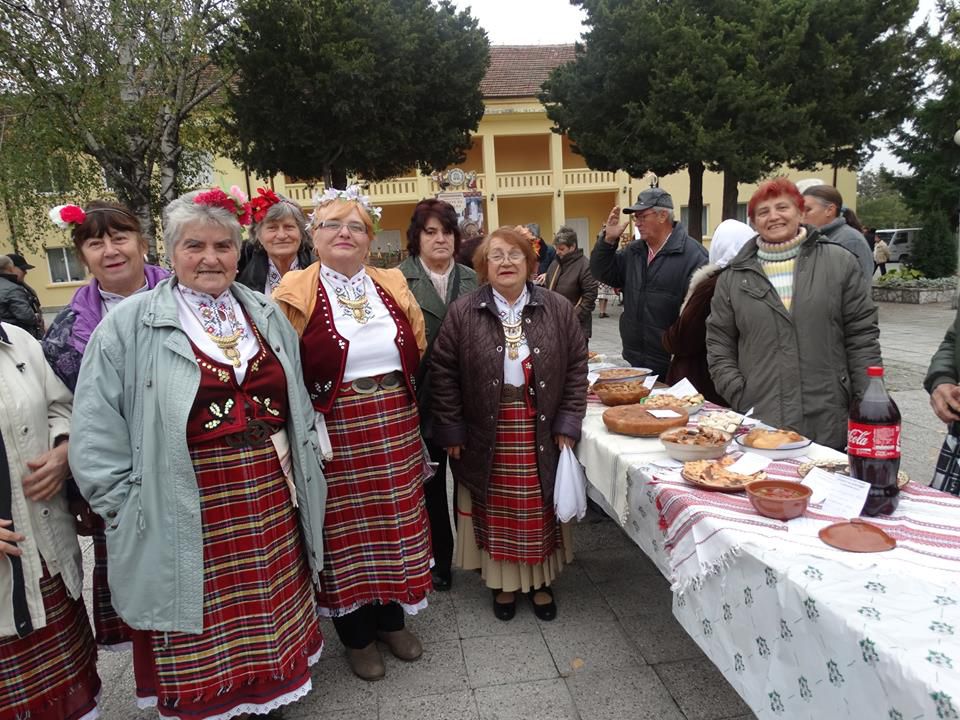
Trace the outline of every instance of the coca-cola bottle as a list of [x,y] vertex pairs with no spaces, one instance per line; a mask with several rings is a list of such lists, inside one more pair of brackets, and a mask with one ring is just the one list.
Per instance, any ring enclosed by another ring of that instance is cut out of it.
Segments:
[[868,482],[871,486],[863,511],[865,515],[890,514],[897,508],[899,491],[897,480],[900,463],[901,416],[898,407],[885,388],[882,367],[872,366],[867,369],[868,384],[861,400],[855,399],[851,405],[848,423],[848,459],[852,477]]

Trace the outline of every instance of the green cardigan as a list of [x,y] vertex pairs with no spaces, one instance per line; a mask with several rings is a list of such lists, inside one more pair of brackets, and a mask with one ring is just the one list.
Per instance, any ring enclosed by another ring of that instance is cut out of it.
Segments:
[[960,308],[958,308],[958,314],[947,331],[943,340],[931,360],[924,383],[925,388],[929,394],[940,384],[957,384],[960,379],[960,371],[958,371],[958,361],[960,361],[960,339],[957,334],[957,329],[960,324]]

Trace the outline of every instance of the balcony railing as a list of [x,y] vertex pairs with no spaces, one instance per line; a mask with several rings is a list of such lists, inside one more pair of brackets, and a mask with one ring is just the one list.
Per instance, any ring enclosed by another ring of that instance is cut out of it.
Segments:
[[507,195],[512,194],[541,193],[545,191],[552,191],[552,171],[542,171],[497,173],[496,182],[498,193]]
[[563,170],[563,178],[565,189],[572,190],[588,188],[611,187],[616,186],[616,178],[615,173],[585,169]]
[[[505,196],[514,195],[547,194],[561,189],[566,191],[607,190],[617,186],[615,173],[582,169],[563,170],[563,187],[555,188],[553,171],[542,170],[496,173],[494,192]],[[391,203],[416,202],[423,198],[444,191],[475,191],[472,187],[442,188],[431,178],[419,176],[407,176],[369,183],[365,190],[376,203]],[[319,181],[316,185],[290,184],[281,189],[289,198],[306,206],[311,206],[314,193],[323,191],[323,183]],[[486,194],[491,190],[486,174],[477,173],[475,190]]]

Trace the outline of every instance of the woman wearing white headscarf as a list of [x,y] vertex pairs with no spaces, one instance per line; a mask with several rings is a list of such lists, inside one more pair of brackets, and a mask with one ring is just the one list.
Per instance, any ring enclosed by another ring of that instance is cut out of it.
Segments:
[[747,241],[757,233],[749,226],[736,220],[727,219],[718,226],[713,236],[709,251],[709,263],[696,270],[691,277],[688,290],[678,318],[665,332],[662,339],[665,349],[672,354],[669,370],[665,381],[670,385],[686,377],[706,399],[721,405],[728,404],[717,392],[708,372],[706,349],[706,322],[718,277]]

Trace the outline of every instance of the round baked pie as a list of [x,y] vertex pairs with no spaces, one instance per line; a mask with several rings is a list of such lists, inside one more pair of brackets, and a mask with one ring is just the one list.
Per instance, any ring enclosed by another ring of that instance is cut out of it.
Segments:
[[686,425],[689,417],[687,412],[681,408],[675,407],[661,409],[674,411],[675,417],[658,418],[641,404],[630,404],[610,408],[604,411],[602,418],[605,425],[611,432],[640,437],[653,437],[673,427],[680,427]]
[[681,475],[687,482],[705,489],[715,490],[723,492],[737,492],[744,489],[749,483],[766,478],[766,473],[762,471],[748,475],[731,472],[727,468],[736,461],[732,456],[728,455],[716,460],[698,460],[685,463]]
[[777,449],[785,445],[802,442],[806,440],[803,436],[791,430],[771,430],[758,428],[750,431],[742,440],[742,444],[746,446],[761,449]]

